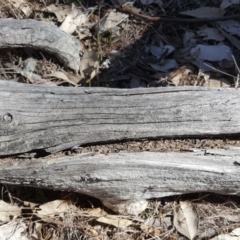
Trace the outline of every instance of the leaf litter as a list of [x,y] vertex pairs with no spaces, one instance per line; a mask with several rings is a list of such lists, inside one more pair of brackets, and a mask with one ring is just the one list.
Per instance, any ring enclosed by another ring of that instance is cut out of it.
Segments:
[[[235,61],[239,62],[239,21],[234,19],[204,23],[199,22],[191,23],[188,17],[201,20],[210,16],[215,18],[240,12],[240,2],[227,0],[207,2],[195,1],[176,1],[153,0],[127,1],[123,0],[101,1],[81,1],[81,5],[73,1],[70,5],[63,1],[43,1],[9,0],[0,2],[1,9],[0,18],[32,18],[54,24],[69,34],[73,35],[82,42],[85,50],[79,72],[75,73],[63,67],[54,56],[32,49],[5,49],[1,51],[1,78],[5,80],[35,84],[71,86],[94,86],[127,88],[179,86],[188,85],[212,87],[237,87],[238,73]],[[175,199],[156,199],[140,205],[141,211],[133,215],[114,214],[100,204],[94,204],[86,209],[76,204],[78,200],[70,201],[57,198],[53,201],[46,195],[44,203],[38,199],[42,204],[27,204],[14,198],[10,201],[6,195],[17,195],[15,190],[3,188],[1,217],[1,222],[0,235],[6,231],[11,234],[12,239],[28,239],[32,236],[38,239],[66,239],[194,239],[235,239],[239,238],[239,198],[233,203],[225,199],[224,204],[217,200],[213,204],[200,198],[199,202],[182,201],[174,204]],[[184,23],[178,22],[154,22],[142,20],[142,16],[161,16],[166,15],[179,18],[185,18]],[[128,6],[134,14],[127,14],[115,10],[118,5]],[[107,152],[111,151],[116,152],[118,147],[114,146],[101,150]],[[150,140],[144,148],[152,151],[154,145]],[[176,149],[176,140],[167,146],[173,144],[172,149]],[[124,205],[121,209],[128,209],[130,205]],[[112,211],[120,211],[114,207]],[[93,146],[90,150],[96,151]],[[12,234],[13,228],[16,235]],[[129,148],[129,144],[124,147]]]

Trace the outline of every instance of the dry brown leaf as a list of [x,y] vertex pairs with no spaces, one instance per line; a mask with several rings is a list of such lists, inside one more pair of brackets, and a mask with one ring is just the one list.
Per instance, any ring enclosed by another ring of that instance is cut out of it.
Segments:
[[77,28],[84,24],[88,21],[88,17],[78,9],[73,5],[72,10],[65,19],[63,23],[61,24],[60,29],[64,31],[69,34],[71,34],[75,32]]
[[26,74],[27,75],[28,75],[34,72],[36,67],[37,62],[36,60],[32,58],[30,58],[26,59],[23,63],[23,67],[22,72]]
[[78,84],[68,78],[68,76],[66,76],[70,74],[68,74],[66,75],[64,72],[56,71],[56,72],[48,74],[45,74],[44,77],[53,77],[55,78],[64,80],[64,81],[69,83],[75,86],[79,85]]
[[221,234],[215,237],[210,239],[211,240],[240,240],[240,228],[237,228],[235,229],[231,232],[227,234]]
[[80,84],[78,83],[84,78],[82,76],[75,74],[62,70],[63,73],[67,76],[70,81],[76,84]]
[[90,215],[94,215],[95,216],[100,214],[102,210],[101,208],[93,208],[95,209],[91,209],[87,210],[87,213]]
[[84,55],[81,61],[80,68],[81,75],[83,76],[86,81],[88,81],[92,79],[92,78],[98,74],[99,68],[99,61],[97,56],[95,52],[91,51],[86,51],[85,50]]
[[94,237],[97,237],[99,235],[97,231],[93,228],[92,227],[88,227],[87,231],[88,230]]
[[153,69],[157,71],[166,72],[177,67],[178,65],[176,61],[174,60],[176,59],[165,59],[163,64],[150,64],[150,65]]
[[219,31],[234,45],[239,51],[240,49],[240,40],[230,34],[227,33],[219,27],[218,26]]
[[220,8],[224,9],[234,4],[239,4],[240,2],[240,0],[223,0],[220,6]]
[[31,83],[36,84],[42,84],[52,86],[56,86],[57,84],[46,79],[43,79],[40,75],[33,73],[29,73],[31,74],[22,75],[25,76]]
[[37,61],[36,60],[32,58],[28,58],[23,62],[23,66],[22,70],[20,67],[15,67],[15,70],[23,76],[27,78],[31,83],[36,84],[42,84],[47,85],[56,86],[56,84],[45,79],[44,79],[39,75],[35,73],[34,73]]
[[1,226],[0,227],[0,239],[3,240],[29,240],[31,239],[27,237],[27,233],[25,232],[27,228],[26,224],[22,222],[18,221],[12,221],[8,223]]
[[44,217],[42,218],[49,216],[54,217],[52,216],[58,215],[62,217],[64,217],[64,213],[75,212],[79,211],[78,210],[70,201],[62,200],[53,200],[55,201],[48,202],[44,204],[40,205],[38,209],[36,209],[36,213],[37,213],[39,217]]
[[192,69],[194,68],[186,65],[185,65],[173,71],[169,74],[169,79],[173,82],[175,86],[178,86],[180,82],[184,77],[186,80],[189,74],[193,74],[194,69]]
[[58,22],[63,22],[65,20],[66,16],[68,16],[72,11],[72,10],[71,6],[66,5],[62,6],[58,5],[57,7],[55,4],[50,4],[52,5],[47,6],[45,10],[47,10],[47,11],[55,14],[58,20]]
[[95,24],[95,30],[96,34],[102,33],[111,29],[113,29],[118,25],[128,18],[128,15],[126,14],[114,11],[111,11],[108,16],[106,16],[100,20],[100,21]]
[[202,28],[198,31],[197,32],[198,36],[202,36],[204,41],[208,40],[223,41],[225,38],[223,34],[222,34],[215,28],[203,27],[205,28]]
[[161,234],[161,230],[159,229],[153,228],[155,227],[150,227],[146,225],[142,224],[140,227],[144,232],[151,235],[152,236],[157,237]]
[[226,21],[220,21],[218,22],[218,26],[223,30],[231,34],[236,35],[239,37],[240,35],[240,23],[237,21],[233,20],[230,20]]
[[42,240],[44,240],[42,233],[43,224],[41,223],[36,222],[34,225],[33,234],[32,232],[31,237],[35,237],[35,239]]
[[197,46],[191,49],[191,55],[198,59],[202,60],[211,61],[221,61],[225,59],[231,61],[232,61],[232,55],[231,57],[232,52],[230,47],[226,45],[206,45],[198,44]]
[[162,58],[164,55],[164,57],[172,53],[175,49],[174,47],[169,45],[166,45],[162,47],[152,46],[150,46],[150,52],[158,59]]
[[95,68],[90,75],[90,78],[86,79],[86,82],[89,83],[94,77],[98,75],[99,71],[98,65],[97,67],[95,66],[93,67]]
[[129,226],[133,223],[132,221],[125,219],[121,219],[121,217],[113,215],[106,215],[108,216],[101,217],[96,219],[98,222],[107,224],[115,226],[115,227],[123,229]]
[[12,205],[3,201],[4,200],[0,200],[0,221],[6,222],[11,220],[21,215],[21,208],[15,205]]
[[18,9],[22,11],[26,17],[29,17],[31,15],[32,11],[31,7],[30,6],[29,1],[25,0],[11,0],[10,2],[14,7],[14,8]]
[[199,220],[198,215],[196,209],[191,202],[181,202],[181,200],[179,204],[175,203],[174,210],[174,225],[179,232],[191,240],[196,236],[198,229],[199,224]]

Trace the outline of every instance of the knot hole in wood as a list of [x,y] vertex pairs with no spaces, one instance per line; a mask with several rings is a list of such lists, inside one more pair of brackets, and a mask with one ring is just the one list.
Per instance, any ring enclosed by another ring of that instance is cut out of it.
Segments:
[[9,113],[5,114],[3,117],[3,121],[4,123],[8,123],[12,122],[13,116]]

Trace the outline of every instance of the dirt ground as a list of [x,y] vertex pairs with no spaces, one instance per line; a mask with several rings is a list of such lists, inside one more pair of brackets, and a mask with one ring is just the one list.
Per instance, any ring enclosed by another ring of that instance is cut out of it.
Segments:
[[227,149],[232,146],[236,147],[240,147],[240,140],[216,139],[161,139],[163,140],[134,141],[122,143],[108,144],[104,145],[88,146],[80,148],[79,149],[80,152],[85,152],[90,151],[104,153],[111,153],[123,151],[132,152],[150,151],[155,152],[178,151],[190,151],[195,148],[202,149],[211,148],[209,149],[218,148],[222,148]]

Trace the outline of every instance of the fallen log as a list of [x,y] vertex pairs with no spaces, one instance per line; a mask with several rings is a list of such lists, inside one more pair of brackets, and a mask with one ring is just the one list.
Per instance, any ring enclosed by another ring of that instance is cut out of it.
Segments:
[[[240,102],[238,89],[211,89],[199,87],[178,87],[141,89],[72,88],[29,85],[4,81],[0,81],[0,96],[2,100],[0,104],[0,156],[8,155],[40,149],[53,152],[79,145],[124,140],[169,137],[192,137],[221,136],[232,134],[239,135],[240,120],[239,116]],[[149,152],[108,154],[108,155],[89,153],[57,158],[52,156],[38,159],[14,160],[7,160],[3,158],[0,162],[0,183],[48,188],[48,189],[74,191],[93,196],[106,202],[113,203],[128,200],[140,200],[196,192],[213,192],[222,194],[239,195],[240,191],[240,163],[239,148],[225,150],[218,149],[180,153],[159,153]]]
[[122,89],[92,88],[78,88],[56,87],[23,84],[4,81],[0,81],[0,156],[15,154],[42,149],[50,153],[77,146],[88,144],[129,140],[133,139],[184,138],[194,137],[201,138],[231,135],[239,135],[240,123],[240,106],[239,89],[212,89],[201,87],[178,87],[156,88]]
[[28,19],[16,20],[18,19],[0,19],[0,48],[13,48],[28,47],[47,52],[53,55],[60,60],[63,64],[77,72],[79,71],[80,63],[80,56],[83,52],[83,48],[80,42],[76,39],[70,35],[61,30],[54,25],[34,20]]
[[137,200],[161,197],[196,192],[213,192],[223,194],[236,195],[240,195],[240,148],[226,150],[218,149],[180,153],[141,152],[137,153],[119,153],[106,155],[90,153],[71,156],[66,156],[58,158],[54,157],[17,161],[0,162],[0,183],[9,184],[20,185],[78,192],[93,196],[104,201],[115,202],[123,200]]

